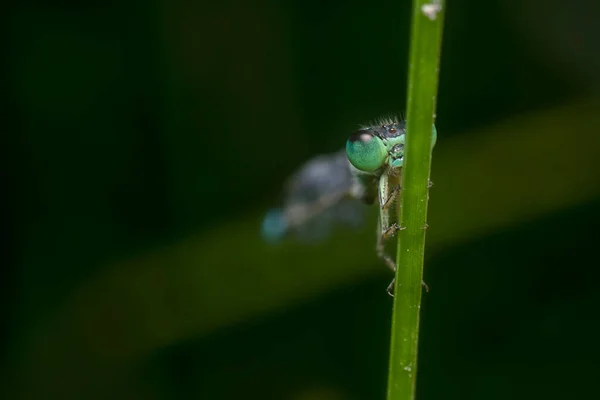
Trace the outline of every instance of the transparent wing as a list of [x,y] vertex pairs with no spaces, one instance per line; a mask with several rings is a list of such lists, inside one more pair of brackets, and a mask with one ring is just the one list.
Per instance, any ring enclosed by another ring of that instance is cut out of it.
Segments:
[[357,227],[362,221],[365,207],[353,194],[357,192],[357,182],[354,177],[344,150],[333,154],[319,156],[309,161],[290,177],[285,186],[283,203],[280,208],[270,210],[263,221],[262,232],[265,239],[272,241],[280,239],[287,235],[294,235],[303,240],[311,241],[321,239],[329,233],[333,225],[338,223]]

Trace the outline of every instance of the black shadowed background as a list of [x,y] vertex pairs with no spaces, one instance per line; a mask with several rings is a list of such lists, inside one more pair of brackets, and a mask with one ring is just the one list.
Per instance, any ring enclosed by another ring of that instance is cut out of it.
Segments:
[[[219,1],[10,1],[2,5],[2,132],[1,163],[3,249],[1,271],[2,399],[278,399],[303,400],[384,399],[386,389],[391,300],[384,291],[392,276],[375,256],[375,209],[361,229],[338,228],[323,242],[266,244],[259,235],[263,214],[278,202],[285,178],[310,157],[342,149],[349,134],[360,124],[405,110],[410,1]],[[437,115],[438,141],[434,153],[425,279],[432,290],[423,299],[418,385],[419,399],[584,399],[599,397],[600,273],[597,248],[600,213],[600,4],[595,1],[496,0],[478,3],[448,0],[443,45]]]

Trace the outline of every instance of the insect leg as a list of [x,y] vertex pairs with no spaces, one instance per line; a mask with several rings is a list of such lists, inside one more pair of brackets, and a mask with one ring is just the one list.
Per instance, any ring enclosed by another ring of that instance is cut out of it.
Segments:
[[388,196],[386,201],[381,205],[381,209],[383,210],[385,209],[389,209],[395,199],[401,190],[401,189],[400,185],[395,185],[395,186],[391,188],[389,196]]
[[402,229],[396,222],[390,224],[390,207],[393,203],[394,198],[396,197],[400,190],[400,184],[390,188],[388,174],[385,173],[380,177],[378,194],[380,210],[380,225],[379,230],[384,239],[387,239],[393,236],[397,231]]
[[[389,224],[390,218],[390,206],[401,189],[399,184],[390,189],[389,182],[389,178],[387,174],[383,174],[380,179],[379,188],[380,217],[378,225],[378,238],[376,247],[379,258],[395,273],[396,271],[396,263],[390,256],[385,253],[385,244],[386,240],[393,236],[399,230],[405,229],[404,227],[400,227],[397,223]],[[393,297],[395,277],[387,288],[387,293]],[[422,280],[422,286],[428,293],[429,289],[426,283]]]
[[392,257],[385,253],[385,242],[386,238],[383,231],[378,223],[378,234],[376,248],[377,254],[380,259],[390,268],[392,272],[396,272],[396,266],[395,262]]
[[[376,251],[378,256],[391,271],[395,273],[396,269],[396,264],[392,257],[389,256],[385,251],[385,243],[387,238],[385,234],[385,230],[382,230],[381,225],[381,221],[378,222]],[[387,289],[388,295],[393,296],[394,279],[390,284]],[[381,212],[387,212],[387,210],[381,210]]]
[[[380,177],[379,186],[379,195],[380,217],[378,223],[378,228],[377,235],[378,235],[376,248],[377,254],[382,261],[395,273],[396,269],[396,264],[393,258],[386,254],[385,249],[386,240],[393,236],[400,228],[397,223],[390,224],[390,206],[399,190],[399,185],[390,191],[389,184],[389,176],[385,173]],[[394,281],[392,281],[387,290],[388,294],[393,295],[392,289]]]

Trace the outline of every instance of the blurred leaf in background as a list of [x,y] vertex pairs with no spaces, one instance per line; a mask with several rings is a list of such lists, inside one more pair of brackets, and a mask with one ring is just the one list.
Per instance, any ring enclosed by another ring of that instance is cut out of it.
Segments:
[[[338,150],[357,124],[403,110],[410,2],[244,2],[233,0],[222,3],[173,2],[13,2],[4,6],[3,102],[6,125],[2,150],[6,237],[3,266],[4,398],[144,398],[372,399],[385,396],[390,301],[384,291],[390,276],[374,255],[374,218],[360,230],[339,230],[322,244],[308,245],[289,241],[273,247],[261,242],[258,231],[264,210],[275,204],[285,177],[311,156]],[[599,4],[588,0],[565,3],[526,2],[451,3],[447,12],[437,114],[440,137],[434,153],[426,278],[432,289],[423,302],[419,398],[593,398],[597,394],[600,322],[595,316],[600,300],[596,237],[600,208],[600,124],[598,91],[599,29],[590,19]]]

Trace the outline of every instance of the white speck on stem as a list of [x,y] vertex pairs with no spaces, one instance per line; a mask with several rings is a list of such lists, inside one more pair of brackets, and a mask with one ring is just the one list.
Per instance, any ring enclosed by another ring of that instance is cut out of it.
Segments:
[[405,366],[403,369],[406,371],[411,372],[412,368],[411,367],[411,363],[408,364],[410,365]]
[[432,21],[433,21],[437,18],[437,14],[442,10],[441,0],[433,0],[431,3],[425,4],[421,7],[421,10],[424,15]]

